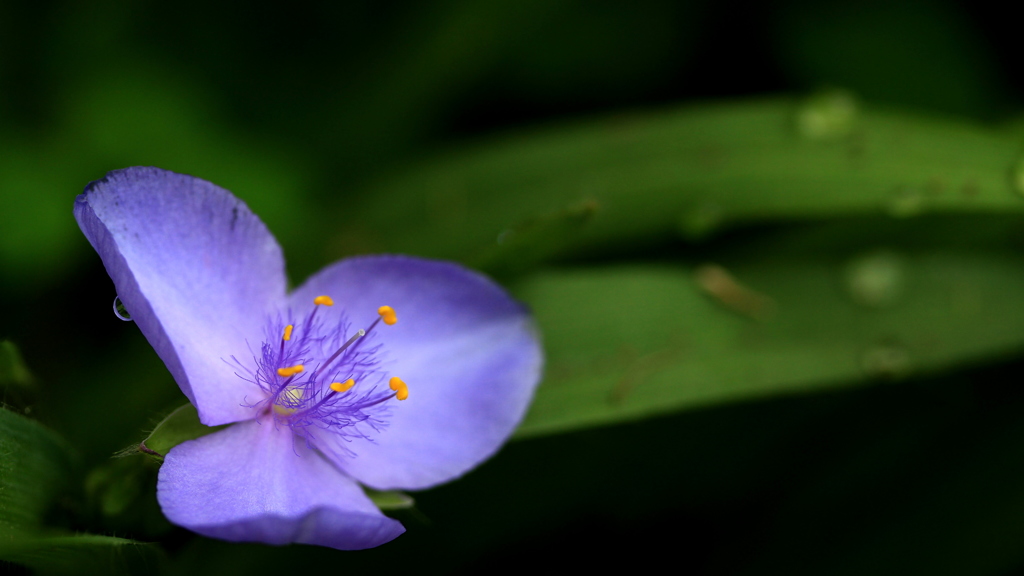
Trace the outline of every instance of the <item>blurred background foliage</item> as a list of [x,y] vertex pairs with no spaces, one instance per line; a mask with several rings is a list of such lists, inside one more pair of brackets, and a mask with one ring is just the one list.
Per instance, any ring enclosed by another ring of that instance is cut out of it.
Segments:
[[[296,567],[475,572],[504,567],[570,569],[663,562],[691,574],[1024,574],[1024,363],[1024,84],[1017,21],[996,2],[957,3],[938,0],[713,3],[705,0],[537,0],[254,3],[40,2],[0,0],[0,394],[0,568],[13,573],[150,572],[158,565],[170,574],[277,573]],[[393,250],[465,262],[497,277],[536,312],[549,358],[545,379],[518,436],[498,456],[456,483],[415,495],[416,507],[394,512],[410,531],[395,542],[368,552],[230,544],[201,538],[166,523],[154,501],[156,464],[142,457],[111,459],[112,454],[137,442],[185,398],[136,328],[113,317],[113,287],[71,216],[72,200],[88,181],[129,165],[153,165],[206,178],[237,193],[264,219],[284,247],[293,284],[338,257]]]

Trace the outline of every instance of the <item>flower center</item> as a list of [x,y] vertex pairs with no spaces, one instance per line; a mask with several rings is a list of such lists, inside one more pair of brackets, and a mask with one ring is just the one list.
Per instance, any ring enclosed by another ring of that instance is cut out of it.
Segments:
[[390,377],[388,389],[382,386],[385,376],[379,367],[380,344],[373,344],[374,329],[382,322],[386,325],[397,324],[397,315],[390,306],[380,306],[378,316],[369,327],[350,333],[350,326],[343,316],[335,322],[327,321],[318,312],[321,307],[330,307],[335,304],[328,295],[314,298],[312,310],[303,318],[297,320],[289,314],[287,321],[279,319],[268,326],[268,339],[279,333],[279,339],[263,343],[260,356],[255,357],[256,370],[249,370],[233,357],[234,364],[244,372],[238,376],[259,386],[264,394],[263,400],[247,406],[257,409],[260,415],[271,415],[278,422],[283,423],[313,442],[319,430],[335,434],[364,437],[371,431],[378,431],[384,426],[387,409],[385,403],[392,399],[403,400],[408,399],[408,387],[399,377]]

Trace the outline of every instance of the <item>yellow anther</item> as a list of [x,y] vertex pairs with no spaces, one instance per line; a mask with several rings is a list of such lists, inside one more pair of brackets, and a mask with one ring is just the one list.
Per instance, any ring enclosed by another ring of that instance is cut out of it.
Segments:
[[300,364],[294,366],[288,367],[283,367],[276,370],[278,374],[283,377],[289,377],[304,371],[304,366]]
[[284,330],[283,339],[285,341],[289,341],[291,338],[292,333],[294,326],[292,325],[287,325]]
[[331,297],[324,295],[314,298],[314,305],[318,305],[333,306],[334,303]]
[[385,324],[390,325],[394,325],[397,321],[397,316],[393,308],[386,306],[382,306],[378,309],[378,313],[381,317]]
[[349,379],[342,383],[340,382],[335,382],[330,385],[330,388],[335,392],[344,392],[350,389],[355,385],[355,381],[353,379]]
[[389,385],[392,390],[396,391],[395,397],[399,400],[405,400],[408,396],[408,389],[406,384],[398,377],[392,377],[389,382]]

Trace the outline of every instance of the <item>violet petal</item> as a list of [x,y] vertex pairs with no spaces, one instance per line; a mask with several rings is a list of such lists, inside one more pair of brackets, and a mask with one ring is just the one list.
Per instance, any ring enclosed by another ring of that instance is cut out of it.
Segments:
[[197,407],[202,422],[210,426],[251,418],[251,410],[243,407],[243,398],[258,390],[234,374],[235,369],[224,361],[234,355],[247,355],[246,342],[257,352],[264,337],[265,314],[283,302],[286,285],[282,252],[273,236],[245,204],[225,190],[200,179],[155,168],[140,167],[111,172],[104,179],[90,184],[75,203],[75,216],[83,232],[99,254],[116,287],[117,294],[191,402]]
[[535,329],[527,311],[490,279],[455,264],[401,256],[350,258],[323,269],[290,296],[292,309],[306,308],[316,295],[330,295],[336,303],[326,314],[347,314],[353,329],[369,326],[376,318],[379,305],[393,306],[399,319],[397,325],[378,324],[374,341],[381,344],[381,366],[389,376],[399,376],[408,386],[409,398],[404,401],[391,400],[387,428],[366,438],[331,444],[329,435],[318,436],[317,447],[360,482],[378,489],[421,489],[458,477],[494,453],[521,421],[540,377],[542,354]]
[[306,543],[348,550],[368,548],[388,542],[405,531],[400,523],[383,515],[372,503],[353,480],[338,470],[325,458],[312,450],[286,426],[278,427],[271,417],[262,422],[253,421],[236,424],[224,430],[179,445],[169,452],[159,472],[157,496],[164,513],[171,522],[207,536],[233,541],[261,542],[268,544]]

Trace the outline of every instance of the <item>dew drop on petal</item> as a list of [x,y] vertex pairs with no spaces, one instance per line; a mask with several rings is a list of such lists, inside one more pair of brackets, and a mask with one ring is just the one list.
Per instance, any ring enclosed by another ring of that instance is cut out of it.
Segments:
[[123,321],[132,321],[131,315],[128,311],[119,297],[115,297],[113,304],[113,309],[115,316],[119,319]]

